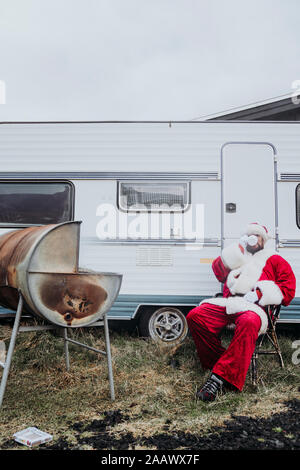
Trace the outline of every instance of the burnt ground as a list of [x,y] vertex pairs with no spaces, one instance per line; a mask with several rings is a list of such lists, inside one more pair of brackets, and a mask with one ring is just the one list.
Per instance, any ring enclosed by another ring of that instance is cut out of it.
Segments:
[[[72,444],[63,438],[36,448],[42,450],[78,450],[87,446],[96,450],[134,450],[137,446],[149,449],[168,450],[182,449],[201,450],[300,450],[300,434],[299,429],[300,407],[300,400],[295,399],[285,402],[286,410],[282,412],[274,414],[267,418],[254,418],[246,416],[231,415],[231,420],[225,421],[224,426],[212,428],[208,434],[192,434],[187,432],[172,430],[172,422],[167,420],[164,427],[165,432],[155,434],[150,437],[134,437],[131,432],[122,432],[114,433],[113,429],[117,424],[132,420],[118,409],[104,413],[104,419],[95,419],[89,422],[79,422],[71,424],[69,429],[73,434]],[[3,444],[2,449],[12,448],[16,444],[12,439]]]

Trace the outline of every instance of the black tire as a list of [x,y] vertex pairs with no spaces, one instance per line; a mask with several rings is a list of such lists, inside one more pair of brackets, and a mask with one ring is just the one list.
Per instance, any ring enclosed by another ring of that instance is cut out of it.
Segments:
[[173,307],[163,307],[159,308],[153,308],[145,311],[141,314],[139,322],[139,331],[141,336],[145,337],[149,337],[153,340],[167,346],[174,346],[183,342],[188,332],[188,328],[184,313],[180,309]]

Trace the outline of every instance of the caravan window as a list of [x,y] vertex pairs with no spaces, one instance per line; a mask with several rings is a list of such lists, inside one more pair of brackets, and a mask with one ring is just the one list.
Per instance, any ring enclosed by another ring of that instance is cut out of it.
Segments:
[[190,203],[190,182],[166,182],[160,181],[156,182],[150,181],[152,182],[119,182],[118,193],[118,204],[120,209],[127,211],[139,211],[156,212],[160,211],[167,212],[181,212],[187,209]]
[[1,226],[8,226],[19,227],[33,225],[40,225],[63,222],[73,220],[73,208],[74,190],[73,185],[69,182],[34,182],[2,181],[0,184],[0,222]]

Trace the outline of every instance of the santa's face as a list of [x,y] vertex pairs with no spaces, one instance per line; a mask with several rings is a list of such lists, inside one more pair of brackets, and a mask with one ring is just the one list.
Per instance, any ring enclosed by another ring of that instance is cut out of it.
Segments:
[[264,242],[265,244],[263,237],[260,235],[256,235],[258,240],[256,245],[252,246],[247,245],[246,247],[247,251],[253,254],[263,249],[264,247]]

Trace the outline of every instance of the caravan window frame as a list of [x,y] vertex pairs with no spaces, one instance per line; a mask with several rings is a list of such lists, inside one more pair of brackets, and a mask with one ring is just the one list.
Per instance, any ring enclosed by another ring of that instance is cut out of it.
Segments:
[[[68,180],[60,179],[27,179],[0,179],[0,184],[6,183],[15,184],[64,184],[70,186],[70,192],[71,196],[70,201],[70,209],[69,216],[68,220],[62,221],[57,223],[61,223],[74,220],[75,206],[75,187],[72,181]],[[0,217],[0,228],[24,228],[34,226],[38,226],[47,225],[47,223],[29,223],[31,222],[26,223],[2,222]],[[56,222],[48,222],[50,223],[54,223]]]
[[[296,223],[298,228],[300,229],[300,212],[298,218],[298,206],[299,208],[299,213],[300,211],[300,183],[296,185],[295,192],[295,209]],[[299,198],[298,195],[298,191],[299,193]]]
[[[117,206],[120,211],[127,213],[180,213],[184,213],[190,208],[191,204],[191,181],[187,180],[170,180],[145,179],[141,180],[117,180]],[[139,185],[146,184],[161,184],[185,184],[186,188],[187,200],[183,208],[179,208],[174,210],[162,209],[159,208],[155,209],[146,209],[130,208],[122,206],[121,199],[121,184],[135,184]]]

